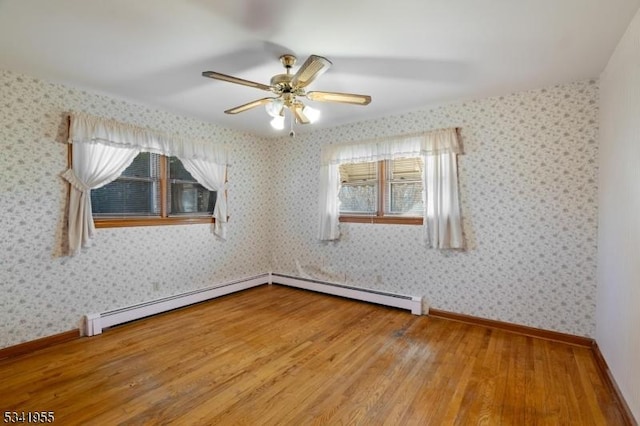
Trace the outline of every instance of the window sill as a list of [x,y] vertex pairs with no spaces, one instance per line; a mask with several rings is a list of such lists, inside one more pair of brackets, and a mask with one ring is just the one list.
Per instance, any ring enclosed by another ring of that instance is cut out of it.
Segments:
[[338,218],[341,223],[359,223],[382,224],[392,224],[415,225],[423,225],[423,218],[419,217],[379,216],[349,216],[343,215]]
[[96,228],[132,227],[143,226],[159,226],[174,225],[197,224],[215,223],[213,217],[170,217],[166,218],[156,217],[130,217],[128,218],[94,218],[94,223]]

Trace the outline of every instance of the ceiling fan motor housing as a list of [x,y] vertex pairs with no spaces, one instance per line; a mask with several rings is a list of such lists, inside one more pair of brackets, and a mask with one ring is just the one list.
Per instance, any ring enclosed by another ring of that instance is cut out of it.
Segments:
[[270,81],[271,86],[277,89],[276,93],[289,93],[293,91],[293,86],[292,88],[291,82],[294,76],[290,74],[277,74],[272,77]]
[[291,74],[291,69],[298,59],[295,56],[290,54],[285,54],[280,57],[280,61],[286,70],[286,74],[278,74],[273,76],[270,81],[270,84],[275,94],[284,94],[291,93],[297,95],[304,95],[303,91],[301,92],[292,86],[292,81],[295,76]]

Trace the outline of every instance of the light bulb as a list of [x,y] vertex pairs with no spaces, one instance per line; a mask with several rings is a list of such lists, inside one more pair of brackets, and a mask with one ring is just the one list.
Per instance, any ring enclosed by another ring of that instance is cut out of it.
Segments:
[[284,129],[285,121],[285,117],[283,116],[277,115],[270,121],[271,127],[277,130],[281,130]]
[[265,105],[266,112],[272,117],[277,117],[282,115],[283,101],[280,99],[273,99],[273,100]]
[[314,123],[315,122],[320,118],[321,112],[320,110],[307,106],[305,106],[302,111],[303,114],[309,119],[310,123]]

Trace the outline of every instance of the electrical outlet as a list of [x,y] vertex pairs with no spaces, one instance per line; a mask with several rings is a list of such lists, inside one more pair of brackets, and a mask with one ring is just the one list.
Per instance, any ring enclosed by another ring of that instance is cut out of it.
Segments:
[[153,285],[153,290],[155,291],[159,291],[160,289],[160,284],[158,282],[154,282]]

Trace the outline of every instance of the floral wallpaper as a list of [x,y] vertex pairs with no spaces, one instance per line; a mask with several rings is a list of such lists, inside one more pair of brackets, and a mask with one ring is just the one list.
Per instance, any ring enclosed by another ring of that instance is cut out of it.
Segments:
[[[598,85],[594,80],[568,84],[492,98],[451,104],[318,131],[291,139],[283,137],[275,147],[276,158],[288,167],[278,167],[275,173],[274,197],[281,200],[281,208],[274,213],[273,271],[300,276],[313,276],[347,284],[424,297],[433,308],[584,336],[593,336],[595,331],[597,203],[597,148]],[[460,188],[464,229],[469,247],[467,251],[436,251],[421,245],[421,227],[401,225],[341,224],[343,238],[337,243],[322,244],[316,240],[318,213],[318,168],[321,146],[454,126],[460,127],[465,154],[459,157]]]
[[[267,272],[270,264],[269,250],[270,232],[264,225],[269,213],[270,170],[264,164],[271,156],[268,141],[144,106],[0,70],[0,265],[0,348],[77,328],[82,315],[104,311]],[[74,257],[63,256],[67,187],[60,175],[67,167],[67,113],[73,110],[110,118],[170,133],[212,142],[224,141],[229,144],[231,163],[228,171],[230,224],[227,242],[217,240],[206,225],[98,229],[91,248]]]
[[[82,316],[272,271],[294,275],[310,275],[348,284],[425,297],[434,308],[586,336],[594,335],[597,210],[596,200],[598,84],[591,80],[499,97],[446,105],[298,135],[295,139],[264,139],[115,98],[0,70],[0,348],[77,328]],[[170,133],[215,142],[225,141],[230,146],[229,191],[230,227],[227,242],[216,240],[207,225],[98,229],[91,248],[74,257],[63,256],[67,188],[60,175],[67,167],[66,114],[73,109]],[[465,150],[459,161],[463,222],[469,250],[446,252],[426,249],[420,241],[420,227],[401,225],[342,224],[343,239],[329,244],[317,242],[319,153],[322,145],[455,126],[460,127]]]

